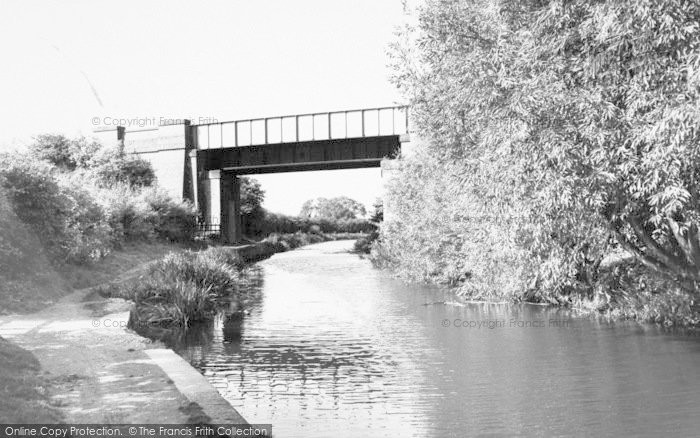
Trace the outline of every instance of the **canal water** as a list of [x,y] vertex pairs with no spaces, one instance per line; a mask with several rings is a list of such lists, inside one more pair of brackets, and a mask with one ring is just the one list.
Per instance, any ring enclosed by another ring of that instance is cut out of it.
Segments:
[[192,331],[178,349],[251,423],[272,423],[275,437],[359,437],[392,436],[408,437],[625,435],[630,436],[698,436],[700,432],[700,336],[628,322],[614,323],[539,306],[460,304],[451,293],[432,287],[407,285],[372,267],[369,262],[347,252],[353,243],[345,241],[319,244],[276,255],[258,264],[259,278],[250,288],[244,317],[223,313],[213,323]]

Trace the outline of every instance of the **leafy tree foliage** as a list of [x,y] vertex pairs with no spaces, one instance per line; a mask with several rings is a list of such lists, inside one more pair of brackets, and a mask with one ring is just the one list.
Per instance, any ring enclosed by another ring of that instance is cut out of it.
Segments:
[[[526,249],[525,263],[533,265],[528,285],[535,296],[543,290],[565,291],[590,287],[595,283],[601,261],[613,244],[621,246],[649,268],[695,291],[700,280],[700,246],[698,230],[699,171],[700,9],[698,2],[675,0],[548,1],[544,0],[428,0],[419,13],[417,25],[405,27],[393,49],[396,83],[410,99],[417,128],[430,139],[426,159],[462,170],[427,177],[445,184],[445,192],[471,199],[470,215],[519,218],[516,227],[501,228],[502,238],[497,248]],[[483,230],[466,220],[450,217],[459,234],[474,234]],[[392,201],[409,207],[417,195],[428,191],[414,186],[414,192]],[[438,191],[425,201],[437,209],[447,205]]]
[[326,198],[319,198],[306,201],[302,206],[300,213],[300,217],[315,218],[321,218],[335,220],[344,220],[355,219],[366,215],[365,207],[360,203],[346,196],[342,196],[328,199]]
[[60,264],[65,262],[82,263],[98,259],[109,251],[110,231],[101,206],[85,189],[71,184],[65,184],[56,177],[56,169],[47,163],[21,155],[11,157],[6,155],[0,166],[0,184],[7,195],[17,216],[35,233],[50,255],[52,259]]
[[38,136],[29,148],[30,155],[53,165],[63,171],[83,171],[91,174],[96,177],[98,184],[106,186],[125,184],[135,188],[152,186],[156,180],[155,174],[149,162],[135,155],[125,153],[122,147],[103,146],[99,143],[82,137],[70,139],[62,135],[45,134]]
[[240,177],[240,188],[241,210],[242,217],[241,220],[244,234],[249,235],[258,235],[262,226],[262,222],[265,216],[265,211],[262,206],[264,199],[265,193],[260,184],[256,179],[247,177]]
[[107,147],[95,154],[88,163],[89,170],[97,179],[102,186],[111,186],[125,184],[132,188],[150,187],[156,182],[156,178],[154,170],[149,162],[133,154],[126,154],[121,148],[115,147]]
[[61,169],[72,171],[79,167],[86,167],[93,156],[101,149],[101,145],[97,142],[81,137],[74,139],[70,139],[62,135],[50,134],[38,135],[29,147],[30,153],[40,159],[47,161]]
[[255,178],[241,177],[240,180],[240,188],[241,210],[242,214],[251,214],[258,210],[262,210],[262,206],[265,196],[265,192],[262,188],[260,183]]

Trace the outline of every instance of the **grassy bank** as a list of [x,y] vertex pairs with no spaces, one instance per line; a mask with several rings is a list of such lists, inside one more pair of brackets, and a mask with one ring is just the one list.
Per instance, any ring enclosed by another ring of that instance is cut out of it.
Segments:
[[0,337],[0,418],[15,423],[58,423],[63,419],[57,408],[49,404],[46,392],[48,384],[42,376],[39,362],[31,353],[11,343]]

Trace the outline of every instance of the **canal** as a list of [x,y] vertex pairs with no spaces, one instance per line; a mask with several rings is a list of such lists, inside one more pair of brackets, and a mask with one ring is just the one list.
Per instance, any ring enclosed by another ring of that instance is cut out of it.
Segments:
[[276,255],[257,264],[258,280],[249,287],[245,317],[232,317],[223,312],[213,323],[194,330],[175,348],[194,366],[252,423],[272,423],[275,437],[347,437],[398,436],[405,437],[575,435],[697,436],[700,425],[700,336],[631,322],[612,322],[580,315],[564,310],[531,305],[463,304],[449,292],[434,287],[407,285],[372,267],[368,261],[348,252],[353,242],[344,241],[319,244]]

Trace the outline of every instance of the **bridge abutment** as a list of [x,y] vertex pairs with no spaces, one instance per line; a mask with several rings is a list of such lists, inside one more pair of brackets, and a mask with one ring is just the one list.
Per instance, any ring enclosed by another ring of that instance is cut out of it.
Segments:
[[127,128],[119,126],[97,129],[94,133],[97,138],[107,144],[115,144],[127,153],[137,155],[151,163],[159,185],[176,199],[186,199],[196,202],[196,190],[195,186],[196,172],[196,162],[192,164],[190,151],[194,149],[190,120],[182,119],[152,127],[134,128]]

